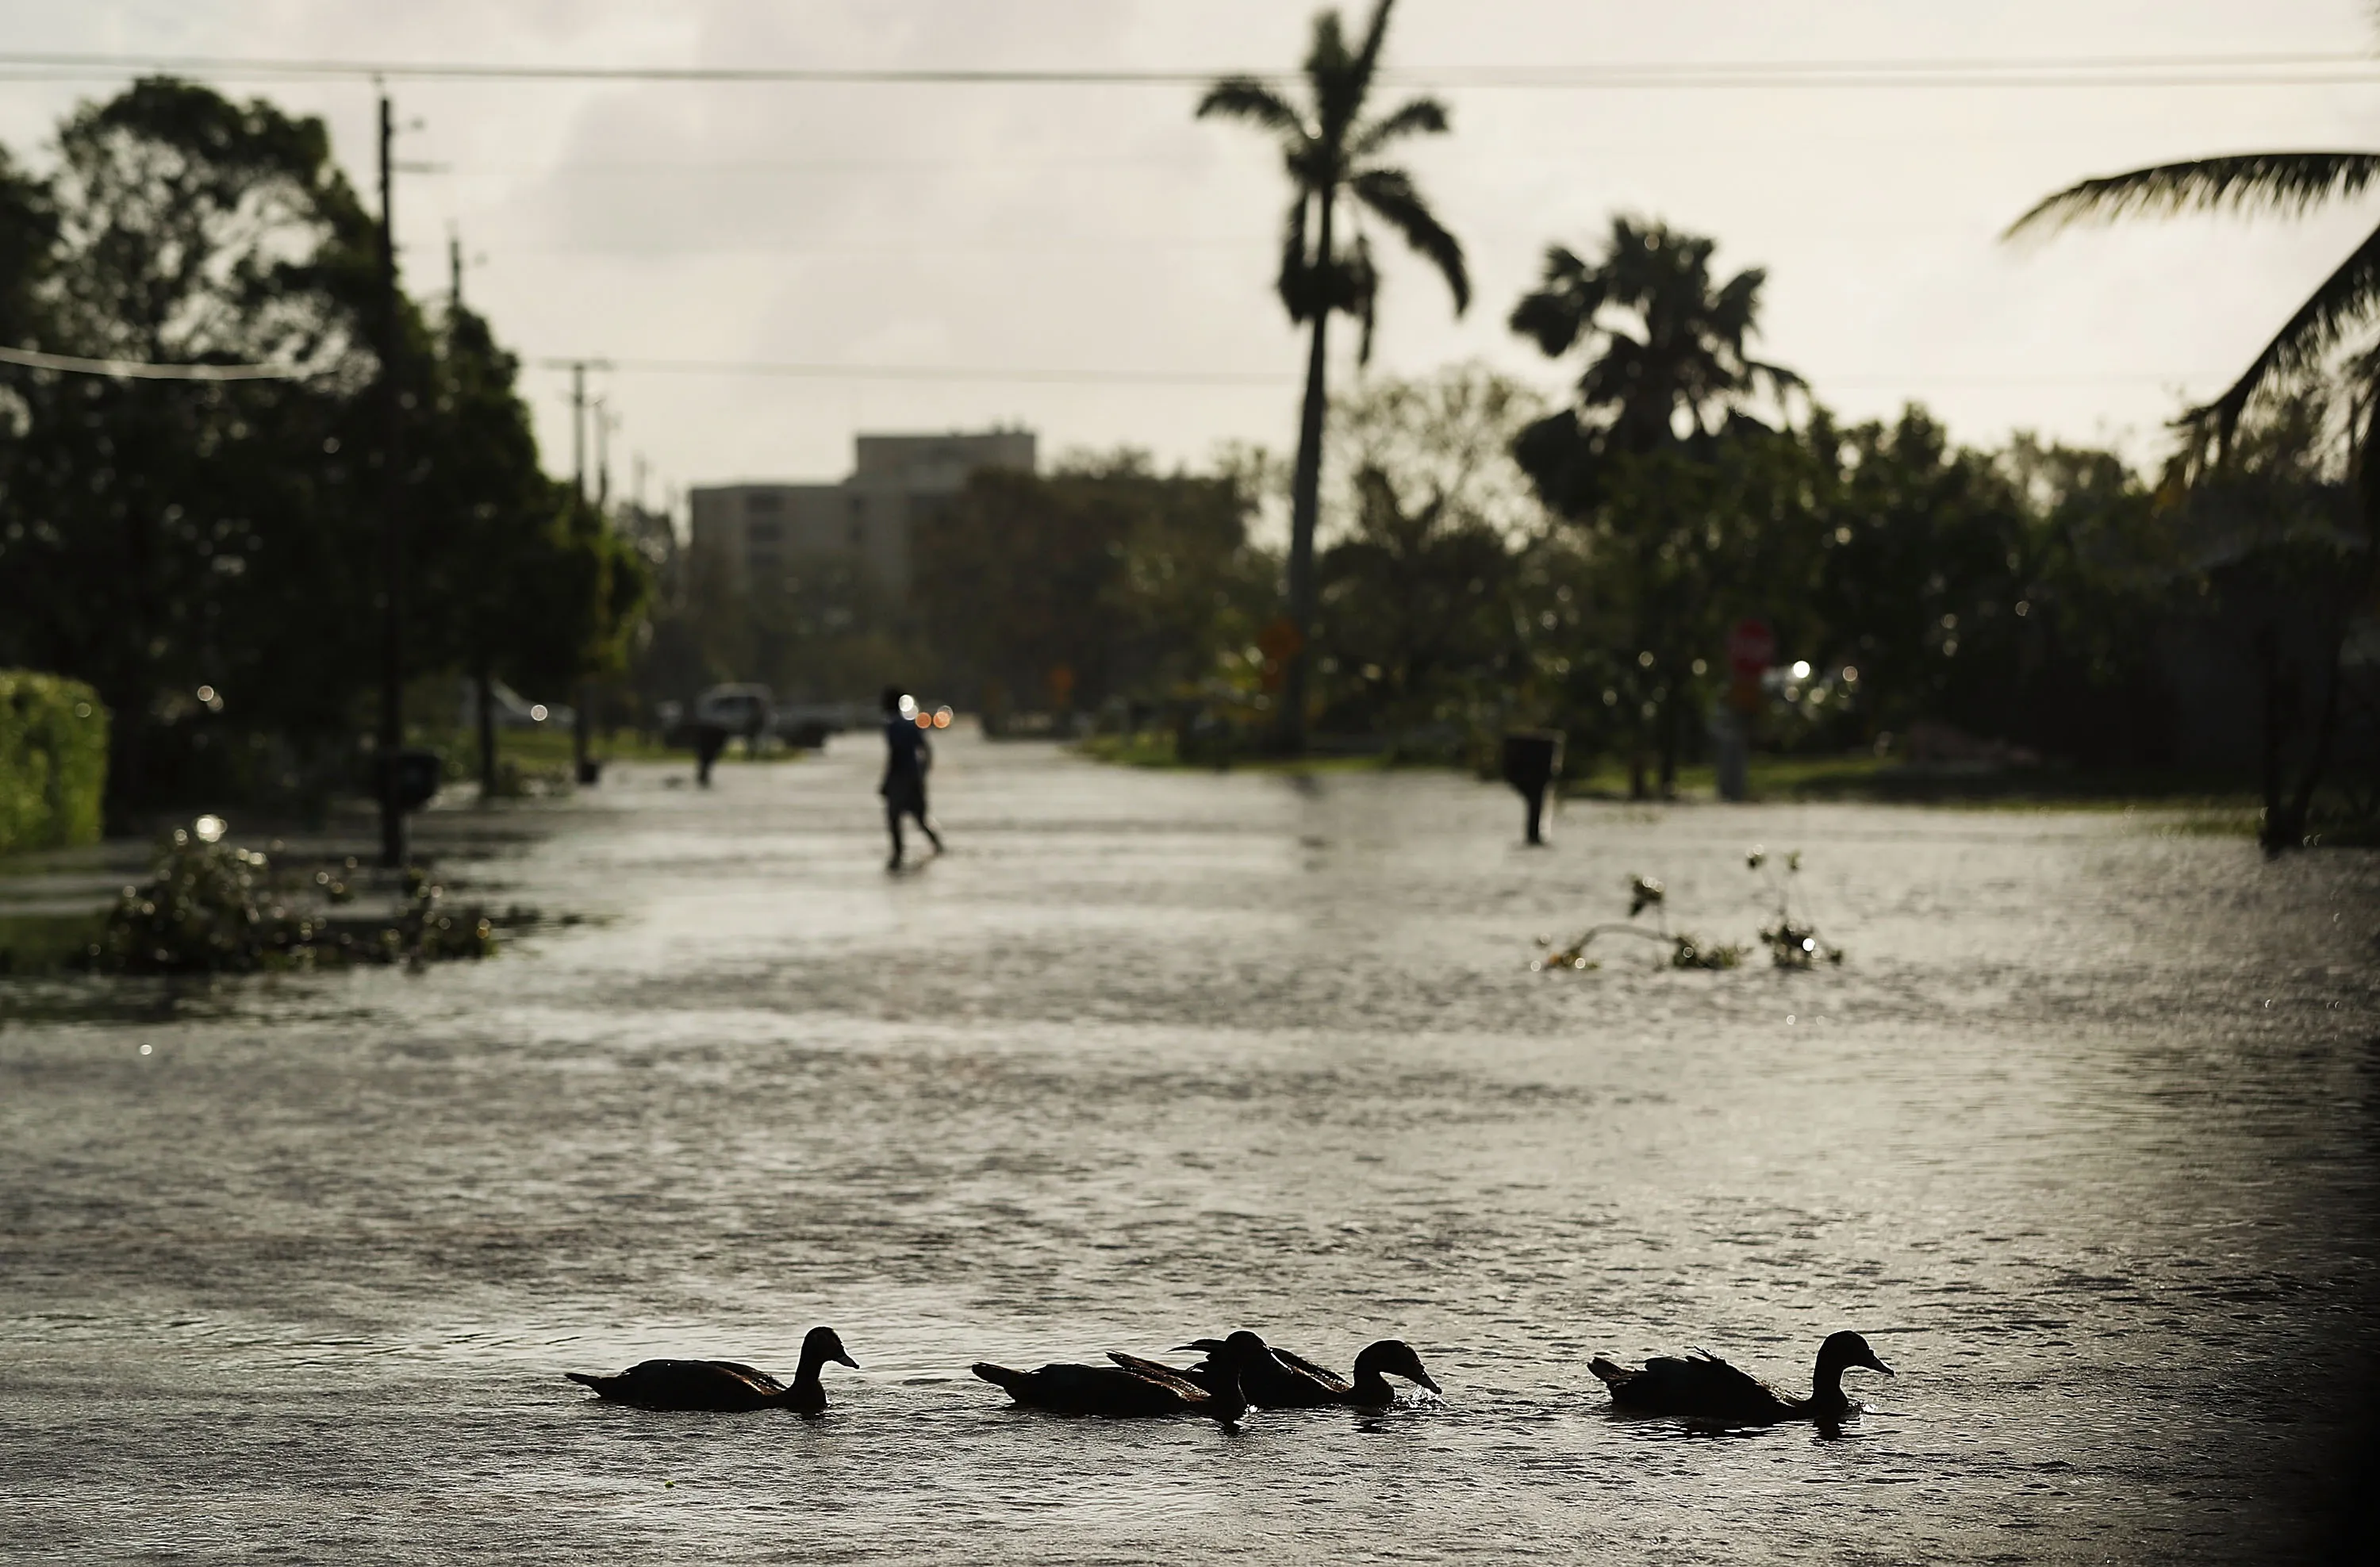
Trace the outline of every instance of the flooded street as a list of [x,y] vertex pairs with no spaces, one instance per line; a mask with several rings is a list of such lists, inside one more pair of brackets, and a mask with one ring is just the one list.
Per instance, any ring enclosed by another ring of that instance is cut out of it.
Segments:
[[[1544,851],[1523,849],[1514,796],[1447,773],[1203,774],[1128,771],[952,733],[934,779],[949,856],[888,877],[868,735],[798,766],[724,768],[707,795],[625,767],[584,802],[426,818],[420,839],[471,896],[592,915],[480,965],[234,982],[190,990],[0,980],[0,1550],[21,1559],[689,1561],[2307,1561],[2355,1451],[2371,1451],[2380,1242],[2380,856],[2326,852],[2267,865],[2243,839],[2177,833],[2120,815],[1822,807],[1565,808]],[[1446,1391],[1442,1406],[1255,1415],[1236,1437],[1200,1421],[1102,1424],[1020,1414],[965,1367],[1147,1354],[1241,1326],[1342,1369],[1373,1338],[1409,1339]],[[1856,1327],[1900,1373],[1848,1381],[1874,1409],[1834,1441],[1801,1425],[1718,1438],[1611,1414],[1585,1362],[1704,1348],[1798,1390],[1821,1337]],[[1810,974],[1666,972],[1648,943],[1612,943],[1595,972],[1531,974],[1535,942],[1621,916],[1631,872],[1663,878],[1675,927],[1749,943],[1767,915],[1744,851],[1802,849],[1802,904],[1848,963]],[[598,1404],[561,1376],[668,1354],[726,1355],[789,1376],[805,1330],[832,1322],[864,1369],[830,1368],[828,1416],[659,1415]]]

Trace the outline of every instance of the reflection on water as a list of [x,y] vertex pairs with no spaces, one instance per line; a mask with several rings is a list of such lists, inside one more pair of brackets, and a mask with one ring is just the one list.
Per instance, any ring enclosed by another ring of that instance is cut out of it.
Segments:
[[[1151,775],[950,739],[937,780],[953,853],[888,879],[867,745],[794,768],[734,770],[703,795],[632,768],[596,800],[504,818],[501,832],[433,817],[490,896],[606,916],[469,969],[250,980],[180,998],[9,980],[0,1037],[0,1457],[18,1552],[364,1559],[489,1549],[516,1561],[1641,1558],[1908,1561],[2301,1558],[2337,1454],[2367,1436],[2374,1286],[2376,864],[2353,854],[2266,865],[2242,842],[2165,835],[2121,817],[1812,808],[1568,809],[1549,851],[1523,851],[1510,797],[1451,777]],[[1255,1415],[1236,1439],[1202,1422],[1104,1425],[1017,1413],[965,1367],[1145,1353],[1241,1324],[1342,1366],[1372,1338],[1409,1339],[1447,1390],[1442,1406]],[[1660,876],[1678,924],[1736,940],[1764,916],[1741,858],[1753,841],[1805,851],[1798,897],[1852,958],[1840,971],[1677,973],[1626,960],[1557,978],[1526,971],[1535,934],[1602,918],[1629,871]],[[1794,1391],[1828,1331],[1861,1329],[1902,1375],[1852,1380],[1871,1412],[1832,1441],[1805,1425],[1717,1436],[1610,1412],[1585,1361],[1707,1349]],[[812,1323],[833,1323],[867,1370],[837,1378],[830,1417],[665,1415],[597,1405],[559,1376],[671,1354],[723,1354],[787,1375]]]

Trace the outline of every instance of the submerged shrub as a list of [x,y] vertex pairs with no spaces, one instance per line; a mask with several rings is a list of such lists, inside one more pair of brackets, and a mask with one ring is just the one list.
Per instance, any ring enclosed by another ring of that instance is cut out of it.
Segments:
[[337,919],[310,904],[344,905],[354,897],[343,871],[317,870],[309,877],[277,878],[266,855],[223,843],[221,820],[204,817],[190,829],[176,828],[161,842],[150,881],[123,889],[86,956],[88,967],[113,974],[200,974],[243,973],[361,963],[420,963],[491,956],[497,949],[496,920],[477,905],[447,905],[443,888],[417,867],[406,869],[403,898],[394,921]]

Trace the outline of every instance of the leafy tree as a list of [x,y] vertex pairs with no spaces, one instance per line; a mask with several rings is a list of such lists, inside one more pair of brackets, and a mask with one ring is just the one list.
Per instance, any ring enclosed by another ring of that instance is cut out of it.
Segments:
[[[1415,134],[1443,134],[1450,125],[1444,106],[1433,98],[1415,98],[1377,117],[1366,115],[1393,0],[1378,0],[1363,37],[1351,50],[1336,11],[1318,14],[1304,70],[1308,102],[1302,108],[1263,81],[1236,77],[1214,83],[1201,101],[1196,114],[1243,118],[1277,138],[1293,188],[1277,290],[1293,322],[1310,323],[1308,363],[1293,487],[1287,615],[1299,643],[1289,658],[1281,714],[1282,747],[1293,753],[1304,746],[1316,589],[1314,563],[1327,407],[1327,334],[1332,313],[1350,313],[1363,324],[1359,356],[1368,360],[1380,278],[1360,217],[1366,212],[1389,226],[1440,271],[1453,295],[1458,313],[1468,307],[1469,281],[1460,245],[1433,213],[1407,172],[1379,161],[1393,145]],[[1340,229],[1342,200],[1350,204],[1351,240]]]
[[[498,346],[485,320],[458,306],[451,307],[444,329],[408,361],[419,387],[408,443],[419,455],[407,500],[409,646],[417,667],[461,669],[477,689],[479,773],[484,790],[496,783],[492,684],[500,678],[531,690],[561,692],[582,674],[616,661],[613,631],[642,600],[646,577],[642,562],[590,518],[581,517],[571,488],[542,474],[528,407],[516,392],[517,358]],[[629,589],[625,602],[607,601],[621,587]]]
[[1373,383],[1334,407],[1331,469],[1350,475],[1332,504],[1334,540],[1321,556],[1320,645],[1325,724],[1341,731],[1395,734],[1402,747],[1433,727],[1471,745],[1502,723],[1524,698],[1531,628],[1516,601],[1528,554],[1542,532],[1543,510],[1509,455],[1513,434],[1537,412],[1537,399],[1519,383],[1479,366],[1462,366],[1425,378]]
[[2254,752],[2265,805],[2262,838],[2268,851],[2294,847],[2307,842],[2318,794],[2339,757],[2342,727],[2359,739],[2366,788],[2348,792],[2367,820],[2380,804],[2369,786],[2373,756],[2380,750],[2380,712],[2369,666],[2352,668],[2343,654],[2360,621],[2368,626],[2373,613],[2372,518],[2374,515],[2369,435],[2341,455],[2335,394],[2316,383],[2256,402],[2233,432],[2224,462],[2192,471],[2186,456],[2175,465],[2188,476],[2162,519],[2182,534],[2204,572],[2205,628],[2254,693],[2259,718]]
[[[14,405],[0,416],[0,658],[90,680],[114,711],[110,811],[200,800],[308,802],[354,780],[358,736],[381,667],[382,439],[371,332],[379,299],[375,226],[334,164],[322,123],[155,78],[67,116],[51,179],[34,183],[0,163],[0,316],[15,340],[90,358],[202,365],[269,362],[298,367],[293,380],[164,381],[0,369]],[[401,298],[408,532],[406,639],[415,673],[461,666],[572,674],[614,657],[642,593],[642,575],[541,476],[507,357],[479,321],[458,314],[439,335]]]
[[56,236],[34,298],[36,341],[87,357],[195,362],[297,361],[321,372],[303,383],[164,383],[13,370],[8,376],[26,406],[24,433],[5,452],[10,513],[0,566],[0,613],[22,660],[91,679],[116,715],[110,795],[116,808],[195,786],[288,777],[310,764],[277,740],[336,726],[346,706],[361,547],[357,455],[370,453],[358,403],[373,370],[363,342],[372,227],[333,164],[322,126],[176,81],[151,79],[67,119],[49,199]]
[[1210,672],[1221,649],[1244,646],[1255,632],[1257,604],[1272,565],[1248,547],[1244,525],[1250,500],[1233,478],[1157,474],[1134,454],[1082,461],[1046,477],[1002,470],[978,471],[953,505],[919,530],[915,599],[948,674],[994,708],[1005,700],[1035,705],[1062,667],[1072,705],[1090,708],[1111,698],[1153,698],[1170,694]]

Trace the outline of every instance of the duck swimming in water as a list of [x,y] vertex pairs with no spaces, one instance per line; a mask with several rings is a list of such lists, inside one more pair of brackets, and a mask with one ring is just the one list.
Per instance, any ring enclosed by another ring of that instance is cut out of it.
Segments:
[[566,1377],[592,1390],[601,1399],[652,1410],[688,1411],[740,1411],[779,1407],[808,1415],[822,1413],[828,1405],[820,1379],[820,1367],[829,1360],[857,1369],[833,1329],[820,1325],[807,1334],[796,1374],[791,1387],[751,1367],[727,1361],[663,1359],[645,1361],[612,1378],[568,1372]]
[[1858,1332],[1838,1331],[1824,1341],[1816,1359],[1811,1396],[1805,1400],[1789,1399],[1767,1384],[1719,1359],[1699,1352],[1688,1358],[1654,1358],[1641,1369],[1629,1369],[1599,1356],[1590,1360],[1589,1370],[1607,1385],[1615,1406],[1649,1413],[1746,1424],[1767,1424],[1809,1418],[1824,1425],[1839,1424],[1855,1411],[1840,1386],[1842,1371],[1854,1366],[1894,1376]]
[[[1278,1346],[1269,1346],[1266,1360],[1243,1367],[1243,1384],[1250,1402],[1261,1409],[1347,1406],[1362,1409],[1385,1409],[1393,1403],[1397,1395],[1385,1378],[1393,1374],[1435,1393],[1441,1391],[1409,1344],[1400,1340],[1381,1340],[1367,1346],[1355,1358],[1353,1381]],[[1202,1381],[1213,1373],[1214,1358],[1225,1341],[1200,1339],[1178,1347],[1204,1352],[1209,1358],[1180,1374]]]
[[1018,1404],[1057,1414],[1120,1418],[1198,1415],[1229,1424],[1241,1419],[1251,1406],[1241,1383],[1247,1367],[1271,1361],[1270,1352],[1257,1334],[1234,1332],[1209,1358],[1217,1369],[1204,1382],[1156,1364],[1127,1356],[1111,1356],[1118,1363],[1108,1367],[1055,1363],[1033,1371],[1021,1371],[985,1362],[971,1367],[975,1376],[1005,1389]]

